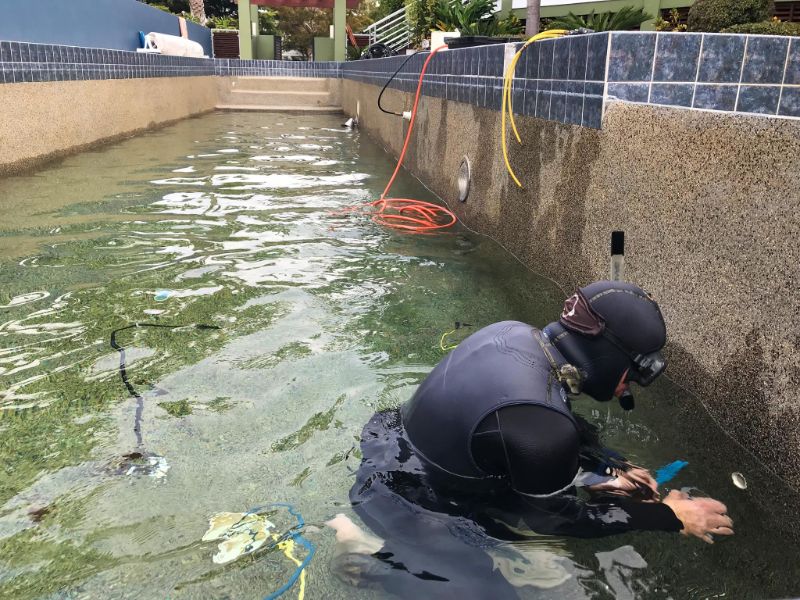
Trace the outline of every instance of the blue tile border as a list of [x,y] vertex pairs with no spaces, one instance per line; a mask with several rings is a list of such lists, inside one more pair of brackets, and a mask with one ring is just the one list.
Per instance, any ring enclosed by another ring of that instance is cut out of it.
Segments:
[[170,77],[203,76],[282,76],[341,77],[341,64],[333,62],[312,62],[212,59],[168,56],[152,53],[144,53],[116,50],[9,41],[0,41],[0,83],[12,83]]
[[[601,119],[608,38],[608,33],[566,37],[537,43],[528,46],[518,62],[512,90],[512,106],[515,114],[535,117],[599,129]],[[496,110],[500,110],[505,62],[507,57],[505,43],[479,47],[449,50],[438,54],[430,61],[425,80],[432,83],[423,85],[422,94]],[[405,56],[342,63],[342,78],[382,86],[405,60]],[[421,67],[428,53],[420,53],[419,58],[412,58],[388,86],[393,89],[409,92],[415,91]],[[514,51],[523,45],[514,43]]]
[[799,116],[797,100],[800,96],[800,39],[780,36],[729,34],[657,32],[653,33],[615,32],[610,35],[606,99],[710,110],[789,117]]
[[[800,39],[775,36],[660,32],[616,32],[570,36],[531,44],[519,60],[512,90],[514,113],[599,129],[606,102],[612,100],[700,109],[800,118]],[[0,84],[163,77],[212,76],[280,76],[341,78],[382,86],[408,57],[404,56],[341,63],[189,58],[115,50],[7,41],[0,41]],[[505,63],[522,44],[502,44],[450,50],[439,54],[432,60],[421,92],[426,95],[495,110],[500,110]],[[419,73],[427,52],[409,60],[389,87],[409,93],[415,92]]]
[[[606,102],[612,100],[697,109],[792,117],[800,111],[800,40],[775,36],[658,32],[614,32],[560,38],[530,45],[518,63],[512,94],[514,113],[599,129]],[[446,51],[431,61],[429,75],[432,83],[423,87],[423,94],[499,110],[502,94],[503,63],[507,58],[504,44]],[[400,57],[343,63],[342,78],[382,86],[407,57]],[[422,62],[428,54],[422,54],[419,59],[412,59],[388,87],[408,92],[414,92]]]

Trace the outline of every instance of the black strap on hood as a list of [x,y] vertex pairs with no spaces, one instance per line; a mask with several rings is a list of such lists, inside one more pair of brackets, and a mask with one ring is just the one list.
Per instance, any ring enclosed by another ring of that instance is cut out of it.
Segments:
[[550,341],[546,334],[537,329],[532,329],[534,338],[540,346],[550,365],[554,374],[563,387],[571,394],[576,395],[580,393],[583,385],[584,375],[578,368],[566,361],[564,357]]

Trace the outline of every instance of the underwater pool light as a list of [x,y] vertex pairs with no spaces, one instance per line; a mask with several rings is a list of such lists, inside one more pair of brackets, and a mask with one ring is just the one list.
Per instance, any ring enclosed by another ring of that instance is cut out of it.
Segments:
[[458,175],[458,198],[460,202],[465,202],[469,194],[471,182],[471,166],[468,157],[464,156],[460,164]]

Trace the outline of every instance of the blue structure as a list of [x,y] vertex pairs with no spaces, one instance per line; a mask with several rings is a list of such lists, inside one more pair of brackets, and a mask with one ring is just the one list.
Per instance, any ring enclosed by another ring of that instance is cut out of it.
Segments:
[[[134,0],[3,0],[4,17],[0,21],[0,40],[16,41],[133,51],[140,46],[138,32],[157,32],[180,36],[178,17]],[[187,21],[189,39],[202,44],[205,55],[212,56],[211,30]]]

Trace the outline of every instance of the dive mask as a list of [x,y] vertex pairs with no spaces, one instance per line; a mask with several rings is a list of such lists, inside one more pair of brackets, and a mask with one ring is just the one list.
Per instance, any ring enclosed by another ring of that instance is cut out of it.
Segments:
[[654,352],[646,355],[638,354],[632,357],[634,368],[629,371],[628,379],[644,387],[649,385],[666,369],[667,363],[661,352]]

